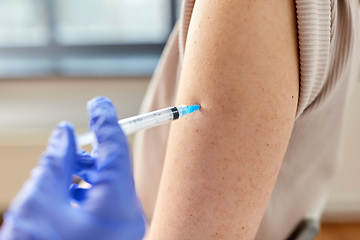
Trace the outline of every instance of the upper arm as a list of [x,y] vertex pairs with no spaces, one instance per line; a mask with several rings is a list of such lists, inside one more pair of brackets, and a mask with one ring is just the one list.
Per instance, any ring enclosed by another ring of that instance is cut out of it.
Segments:
[[173,124],[170,132],[164,169],[150,234],[151,239],[250,239],[254,237],[263,215],[278,174],[290,137],[295,117],[299,91],[299,67],[295,8],[294,1],[249,1],[217,0],[213,1],[197,0],[194,8],[189,30],[177,100],[177,104],[201,104],[201,111],[193,114]]

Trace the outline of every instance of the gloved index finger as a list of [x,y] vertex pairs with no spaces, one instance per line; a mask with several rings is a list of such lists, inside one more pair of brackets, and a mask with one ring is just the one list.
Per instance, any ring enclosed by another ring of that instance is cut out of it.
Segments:
[[111,168],[116,166],[118,171],[122,164],[125,168],[129,167],[129,151],[128,147],[127,140],[118,123],[117,113],[115,108],[111,101],[107,98],[103,97],[97,97],[88,102],[87,108],[90,119],[90,129],[94,132],[96,136],[98,141],[97,152],[98,164],[99,170],[105,167],[109,167],[108,164],[111,164]]
[[98,140],[98,144],[96,156],[98,164],[96,173],[91,189],[88,193],[88,198],[82,207],[105,218],[118,218],[119,211],[123,215],[130,217],[140,210],[139,209],[136,195],[134,185],[130,163],[130,158],[127,140],[120,127],[117,120],[115,108],[109,99],[103,97],[99,97],[92,100],[88,104],[88,113],[91,119],[91,129],[95,134]]
[[[96,97],[89,101],[87,105],[87,110],[90,120],[90,130],[94,132],[96,136],[99,143],[100,143],[106,140],[110,137],[119,137],[119,134],[110,134],[114,131],[121,134],[121,130],[118,123],[117,115],[115,107],[109,99],[105,97]],[[101,129],[101,131],[98,130]]]

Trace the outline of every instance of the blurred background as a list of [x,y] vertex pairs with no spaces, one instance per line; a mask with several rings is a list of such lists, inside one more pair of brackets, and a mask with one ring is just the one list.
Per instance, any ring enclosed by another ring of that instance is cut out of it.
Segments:
[[10,201],[28,177],[31,169],[36,163],[40,153],[44,150],[50,132],[59,121],[64,120],[72,122],[79,133],[88,131],[88,121],[86,111],[86,102],[95,96],[102,95],[110,97],[117,107],[120,118],[136,115],[149,82],[170,33],[179,16],[181,5],[181,0],[12,0],[0,0],[0,176],[0,213],[6,209]]
[[[169,34],[179,15],[181,0],[0,0],[0,214],[6,210],[10,201],[20,189],[23,183],[29,176],[30,171],[35,165],[39,156],[44,149],[49,135],[54,126],[63,119],[74,123],[78,132],[87,132],[86,102],[95,96],[104,95],[112,99],[118,110],[120,118],[136,115],[149,82]],[[331,188],[331,192],[324,216],[324,222],[360,222],[360,110],[360,79],[352,87],[347,109],[341,156],[343,162],[343,166]]]

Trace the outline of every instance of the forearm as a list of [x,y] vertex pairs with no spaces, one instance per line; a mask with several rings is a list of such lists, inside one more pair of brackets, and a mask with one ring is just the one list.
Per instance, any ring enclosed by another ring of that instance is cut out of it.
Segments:
[[231,1],[211,2],[197,0],[190,26],[177,102],[183,104],[201,103],[202,111],[174,124],[171,129],[162,179],[149,239],[250,239],[254,238],[272,191],[291,134],[297,103],[299,83],[296,24],[294,3],[286,1],[274,2]]

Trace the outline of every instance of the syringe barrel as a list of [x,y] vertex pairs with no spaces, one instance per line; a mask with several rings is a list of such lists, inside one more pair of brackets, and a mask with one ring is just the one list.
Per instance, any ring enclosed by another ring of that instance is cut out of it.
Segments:
[[[117,121],[126,135],[129,135],[138,131],[141,130],[150,128],[170,122],[174,120],[179,119],[188,114],[200,109],[200,105],[194,105],[188,106],[183,105],[175,107],[171,107],[155,111],[124,119]],[[89,144],[96,141],[96,136],[92,133],[85,133],[87,134],[82,134],[78,136],[77,141],[79,147]]]
[[94,133],[93,132],[89,132],[87,133],[81,134],[77,136],[77,143],[78,147],[80,147],[90,144],[94,142],[96,142],[97,139]]
[[122,129],[126,135],[129,135],[143,129],[151,128],[165,123],[174,120],[173,107],[155,111],[124,119],[118,121]]
[[[143,129],[151,128],[171,121],[178,118],[180,113],[178,112],[177,108],[171,107],[155,111],[124,119],[118,121],[118,122],[126,136]],[[97,140],[95,135],[92,131],[88,133],[82,134],[78,136],[77,141],[78,146],[81,147],[96,141]]]

